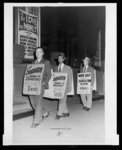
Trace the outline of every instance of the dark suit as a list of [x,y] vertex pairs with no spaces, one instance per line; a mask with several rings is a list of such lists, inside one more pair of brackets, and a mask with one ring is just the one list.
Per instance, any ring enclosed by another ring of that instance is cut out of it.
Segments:
[[35,64],[44,64],[45,68],[44,66],[44,71],[42,77],[41,93],[40,95],[36,95],[35,97],[35,95],[31,95],[30,97],[31,103],[34,109],[35,109],[34,120],[33,122],[36,123],[40,123],[42,115],[44,115],[42,114],[46,112],[46,111],[43,105],[43,99],[44,89],[47,89],[48,87],[48,83],[51,77],[51,65],[49,61],[48,60],[44,60],[44,58],[38,63],[37,62],[37,60],[33,62]]
[[[66,90],[64,96],[64,98],[63,99],[59,99],[59,106],[58,110],[57,115],[62,116],[64,112],[65,113],[69,113],[69,110],[68,110],[66,102],[67,98],[67,93],[71,91],[72,89],[71,90],[72,86],[72,79],[73,81],[72,74],[72,70],[70,66],[64,64],[63,69],[62,67],[61,73],[67,73],[68,76],[67,81]],[[56,70],[55,68],[54,72],[58,72],[58,67],[56,67]]]
[[94,68],[90,66],[89,65],[87,69],[85,72],[83,67],[80,71],[81,73],[90,72],[91,74],[91,89],[90,94],[81,94],[81,97],[84,107],[91,108],[92,106],[92,92],[94,84],[95,77],[94,72]]

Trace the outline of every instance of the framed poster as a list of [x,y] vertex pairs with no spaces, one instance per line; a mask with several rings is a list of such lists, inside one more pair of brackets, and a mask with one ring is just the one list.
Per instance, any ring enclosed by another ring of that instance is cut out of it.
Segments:
[[40,45],[40,21],[39,8],[37,7],[18,7],[18,18],[17,16],[18,20],[17,35],[17,44],[23,45],[25,47],[24,58],[25,59],[34,59],[34,54],[33,56],[34,49]]

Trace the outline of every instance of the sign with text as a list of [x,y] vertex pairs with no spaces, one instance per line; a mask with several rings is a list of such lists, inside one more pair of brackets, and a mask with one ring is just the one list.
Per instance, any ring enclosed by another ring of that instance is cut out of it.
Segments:
[[78,73],[77,76],[77,94],[90,94],[91,88],[91,73],[89,72],[85,73]]
[[42,77],[44,69],[44,64],[31,64],[33,65],[28,65],[26,69],[24,79],[23,90],[23,94],[30,95],[40,95],[42,82]]
[[[32,14],[29,10],[32,10],[28,6],[26,9],[18,8],[18,44],[23,45],[25,48],[25,53],[24,58],[30,59],[34,59],[33,53],[35,48],[38,47],[39,43],[39,34],[40,30],[39,23],[39,14],[37,13]],[[35,12],[39,12],[38,8],[33,9],[38,11]]]
[[[48,98],[55,99],[58,97],[56,96],[55,98],[54,94],[54,90],[52,89],[54,89],[53,84],[53,78],[56,76],[52,74],[54,74],[52,69],[51,71],[51,75],[52,73],[51,80],[50,78],[48,85],[49,83],[49,89],[45,89],[44,96],[42,97]],[[69,95],[74,95],[74,83],[72,79],[72,85],[71,83],[72,90],[68,93],[66,94]],[[72,73],[72,77],[73,79],[73,75]]]
[[66,90],[67,78],[67,73],[53,73],[53,85],[54,97],[60,99],[62,99],[64,96]]

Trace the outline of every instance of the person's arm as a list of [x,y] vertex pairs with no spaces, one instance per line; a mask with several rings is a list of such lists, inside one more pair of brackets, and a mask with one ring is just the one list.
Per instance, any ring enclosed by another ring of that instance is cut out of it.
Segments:
[[45,73],[46,77],[44,83],[45,88],[48,88],[48,83],[51,77],[51,65],[49,61],[45,61]]
[[71,67],[69,67],[68,71],[69,69],[68,74],[68,79],[69,77],[68,81],[69,79],[69,86],[68,84],[69,89],[68,93],[69,92],[72,90],[72,86],[73,76],[73,72]]
[[94,72],[94,68],[91,68],[91,73],[92,75],[91,80],[91,84],[92,88],[94,85],[94,79],[95,81],[94,77],[95,78]]

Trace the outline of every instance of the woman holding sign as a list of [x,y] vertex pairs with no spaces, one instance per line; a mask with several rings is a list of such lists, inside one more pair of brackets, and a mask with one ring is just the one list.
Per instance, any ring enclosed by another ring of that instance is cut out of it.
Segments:
[[59,105],[58,110],[56,116],[56,118],[54,119],[58,120],[62,117],[69,117],[70,115],[69,110],[68,110],[66,102],[67,98],[67,93],[69,93],[72,89],[72,85],[73,75],[72,70],[70,66],[64,64],[65,58],[66,60],[64,53],[60,53],[58,56],[58,59],[59,65],[56,67],[55,72],[67,73],[68,76],[67,81],[66,88],[63,99],[59,99]]
[[89,110],[92,106],[92,93],[94,82],[94,68],[90,66],[89,65],[90,60],[88,59],[90,58],[86,57],[83,59],[84,67],[80,69],[80,73],[91,73],[91,84],[90,93],[88,94],[81,94],[81,98],[83,103],[83,109],[87,110],[85,111],[89,111]]
[[[33,107],[35,110],[33,122],[31,127],[33,127],[33,128],[39,125],[44,118],[49,116],[49,112],[46,112],[44,107],[42,103],[43,103],[43,98],[44,90],[49,88],[48,85],[48,83],[51,77],[51,65],[49,61],[44,59],[43,57],[44,53],[43,49],[41,47],[37,47],[35,52],[36,56],[37,59],[34,62],[34,64],[43,64],[44,66],[44,68],[42,76],[42,81],[40,87],[41,85],[41,90],[40,95],[30,95],[30,97],[31,103]],[[45,111],[44,114],[43,116],[43,111]]]

